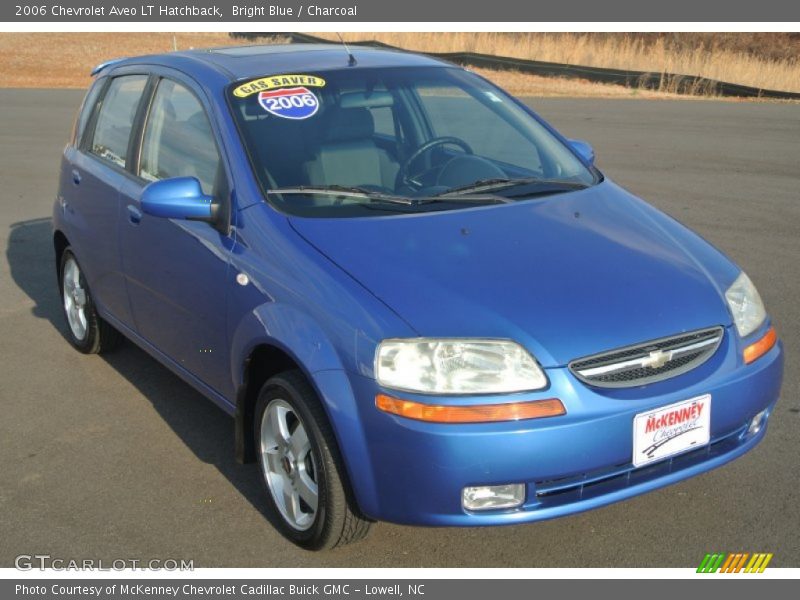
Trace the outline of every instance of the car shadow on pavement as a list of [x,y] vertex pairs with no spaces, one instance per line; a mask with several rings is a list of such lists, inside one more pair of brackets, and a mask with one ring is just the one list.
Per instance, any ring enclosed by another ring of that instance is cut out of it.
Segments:
[[133,343],[127,340],[117,350],[97,356],[83,356],[68,347],[66,340],[67,326],[62,311],[58,289],[53,247],[51,218],[41,218],[11,224],[6,252],[12,281],[34,301],[32,316],[49,321],[65,340],[65,352],[73,352],[75,360],[104,360],[148,399],[160,416],[201,461],[214,465],[253,506],[274,524],[272,517],[265,510],[264,493],[256,465],[240,465],[234,458],[234,422],[216,406]]
[[57,277],[54,259],[51,218],[40,218],[11,224],[6,253],[12,279],[35,303],[32,313],[35,317],[46,319],[66,338],[66,323],[62,317],[61,307],[57,287]]

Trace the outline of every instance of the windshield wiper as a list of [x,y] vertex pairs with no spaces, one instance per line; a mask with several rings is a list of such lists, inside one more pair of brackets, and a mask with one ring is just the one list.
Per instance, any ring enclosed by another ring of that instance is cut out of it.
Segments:
[[373,201],[381,201],[407,205],[413,204],[410,198],[377,192],[354,186],[331,185],[325,186],[301,186],[303,185],[291,188],[279,188],[271,190],[267,190],[267,195],[327,195],[335,197],[340,197],[364,198]]
[[584,189],[589,186],[583,183],[560,180],[543,179],[535,177],[528,177],[526,178],[494,178],[478,180],[468,185],[452,188],[437,195],[437,197],[448,197],[452,195],[457,195],[467,192],[479,192],[498,191],[504,189],[525,185],[535,184],[544,186],[548,186],[548,192],[552,188],[556,188],[552,191],[568,191]]
[[488,194],[469,194],[465,195],[457,194],[445,196],[439,195],[419,197],[408,197],[372,191],[355,186],[328,185],[330,186],[299,186],[292,188],[279,188],[267,191],[267,195],[329,195],[335,197],[346,197],[367,199],[371,202],[384,202],[409,206],[417,206],[431,203],[444,202],[473,203],[479,204],[488,203],[507,203],[513,200],[500,196]]

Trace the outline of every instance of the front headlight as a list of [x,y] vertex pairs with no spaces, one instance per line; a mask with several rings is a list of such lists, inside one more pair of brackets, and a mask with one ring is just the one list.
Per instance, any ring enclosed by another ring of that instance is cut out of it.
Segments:
[[436,394],[484,394],[505,393],[536,390],[546,387],[547,380],[542,370],[530,354],[517,343],[502,340],[432,339],[419,338],[386,340],[379,345],[376,354],[376,379],[383,387],[414,392]]
[[725,295],[737,329],[740,336],[745,337],[757,329],[764,321],[766,317],[765,307],[755,286],[745,273],[741,273],[727,291]]

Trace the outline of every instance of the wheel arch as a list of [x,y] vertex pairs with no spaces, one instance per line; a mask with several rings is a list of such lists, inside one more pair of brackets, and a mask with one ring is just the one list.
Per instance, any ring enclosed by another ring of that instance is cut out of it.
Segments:
[[253,462],[257,456],[253,434],[255,405],[260,389],[269,378],[283,371],[297,369],[303,374],[316,393],[331,426],[344,467],[345,475],[359,505],[370,505],[374,496],[374,479],[364,430],[358,417],[358,406],[342,356],[324,330],[308,315],[296,308],[276,303],[267,303],[250,312],[237,327],[232,336],[232,371],[236,385],[235,410],[235,456],[239,463]]
[[66,248],[70,246],[69,240],[63,232],[59,230],[55,230],[53,234],[53,242],[55,254],[55,266],[60,285],[60,276],[61,278],[60,269],[61,259]]
[[254,346],[242,363],[241,370],[241,383],[237,388],[235,412],[235,452],[237,461],[241,463],[253,462],[256,458],[255,441],[252,435],[254,423],[254,412],[259,392],[265,383],[274,376],[286,371],[301,370],[309,381],[312,380],[296,358],[286,349],[274,341],[263,341]]

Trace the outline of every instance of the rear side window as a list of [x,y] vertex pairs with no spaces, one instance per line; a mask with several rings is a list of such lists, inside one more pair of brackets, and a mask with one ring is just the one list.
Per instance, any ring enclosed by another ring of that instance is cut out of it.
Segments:
[[102,102],[97,120],[91,145],[91,152],[96,155],[116,165],[125,168],[127,157],[128,145],[135,117],[147,79],[146,75],[120,76],[112,80]]
[[76,146],[80,146],[84,131],[91,115],[97,103],[99,95],[105,84],[105,79],[99,79],[95,81],[85,97],[80,109],[73,131],[73,142]]
[[159,84],[151,107],[144,134],[139,175],[149,181],[187,176],[198,178],[205,194],[215,195],[221,165],[220,158],[210,124],[202,105],[195,95],[180,83],[164,78]]

